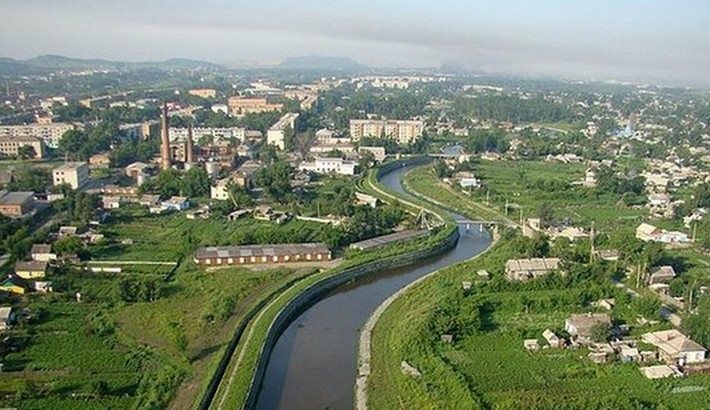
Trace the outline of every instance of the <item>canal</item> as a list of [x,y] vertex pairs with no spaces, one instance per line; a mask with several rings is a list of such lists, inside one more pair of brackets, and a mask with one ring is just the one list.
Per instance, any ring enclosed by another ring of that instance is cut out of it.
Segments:
[[[353,409],[354,391],[357,366],[357,347],[360,329],[375,309],[389,296],[402,287],[422,276],[434,271],[470,258],[485,250],[492,243],[489,233],[476,227],[468,230],[463,225],[460,229],[461,236],[454,249],[445,254],[405,267],[382,271],[337,288],[305,311],[288,326],[278,340],[271,354],[258,397],[257,409],[315,410],[320,409]],[[390,189],[406,196],[400,182],[401,177],[410,168],[402,166],[382,176],[381,182]],[[454,215],[458,220],[466,218]]]

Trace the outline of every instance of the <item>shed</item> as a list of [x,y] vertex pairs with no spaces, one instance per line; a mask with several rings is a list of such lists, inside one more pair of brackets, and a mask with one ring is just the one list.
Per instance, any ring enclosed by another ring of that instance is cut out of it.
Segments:
[[562,341],[554,332],[549,329],[546,329],[542,334],[542,335],[545,339],[550,347],[554,348],[558,348],[562,346]]
[[523,344],[524,348],[529,351],[537,351],[541,348],[537,339],[526,339]]

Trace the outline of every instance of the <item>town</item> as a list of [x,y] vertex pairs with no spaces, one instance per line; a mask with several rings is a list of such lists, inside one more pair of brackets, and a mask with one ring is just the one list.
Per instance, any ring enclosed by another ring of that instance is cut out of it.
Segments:
[[[325,294],[328,283],[416,262],[461,245],[467,235],[487,244],[396,299],[373,326],[369,407],[434,408],[460,394],[462,406],[554,408],[558,399],[583,409],[611,403],[620,408],[692,408],[707,401],[710,384],[710,217],[710,94],[703,90],[600,82],[540,81],[438,70],[305,70],[288,66],[259,70],[235,70],[195,61],[184,66],[157,65],[154,71],[69,59],[54,62],[49,55],[41,66],[17,61],[23,75],[3,74],[5,84],[0,111],[0,260],[3,276],[0,288],[0,403],[7,407],[53,408],[145,408],[242,407],[256,394],[268,357],[262,351],[293,301]],[[402,193],[384,182],[385,175],[402,169]]]

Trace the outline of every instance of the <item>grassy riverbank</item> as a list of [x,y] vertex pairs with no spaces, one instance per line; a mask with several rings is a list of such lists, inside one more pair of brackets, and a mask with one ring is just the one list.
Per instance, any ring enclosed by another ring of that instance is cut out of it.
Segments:
[[[265,344],[272,328],[280,313],[302,294],[345,272],[362,273],[373,271],[386,267],[410,263],[420,254],[442,247],[456,230],[455,226],[448,219],[433,235],[418,240],[392,245],[377,250],[366,252],[348,252],[348,258],[337,268],[320,272],[299,282],[275,298],[261,310],[257,316],[248,325],[232,357],[212,404],[212,408],[240,408],[244,406],[249,397],[257,370],[262,363]],[[387,201],[397,201],[409,211],[416,214],[420,207],[415,201],[403,200],[385,189],[377,180],[377,171],[373,170],[360,184],[360,188]]]
[[[549,349],[530,354],[523,348],[522,341],[529,338],[540,338],[542,331],[548,328],[560,333],[567,315],[589,309],[589,302],[604,297],[616,298],[618,306],[611,314],[627,321],[635,317],[634,303],[626,292],[615,287],[604,277],[576,274],[563,278],[556,275],[523,284],[508,283],[503,277],[503,267],[507,259],[521,257],[521,238],[512,231],[504,233],[496,245],[480,258],[444,269],[435,276],[419,284],[394,302],[383,314],[372,332],[372,371],[368,385],[369,409],[409,408],[575,408],[705,408],[709,406],[710,375],[697,375],[690,378],[654,381],[645,379],[634,364],[595,365],[589,360],[585,349]],[[442,203],[456,203],[456,208],[473,218],[478,207],[471,199],[452,194],[446,186],[426,179],[427,168],[418,168],[407,176],[409,188],[424,190]],[[476,271],[485,268],[491,275],[491,281],[476,283]],[[404,360],[422,374],[418,377],[404,374],[401,367]],[[454,335],[454,343],[442,343],[440,336],[445,333]],[[632,334],[653,330],[653,326],[633,328]],[[462,281],[474,281],[474,286],[469,290],[462,289]]]

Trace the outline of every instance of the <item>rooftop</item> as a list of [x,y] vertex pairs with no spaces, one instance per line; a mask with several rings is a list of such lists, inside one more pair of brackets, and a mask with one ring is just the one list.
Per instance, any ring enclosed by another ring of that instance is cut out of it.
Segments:
[[216,258],[227,258],[259,256],[273,256],[290,255],[306,253],[330,253],[329,247],[322,243],[303,243],[299,244],[286,244],[264,245],[231,246],[219,247],[208,247],[198,248],[195,253],[195,259]]
[[0,190],[0,205],[21,205],[32,199],[34,195],[34,192],[12,192],[4,190]]

